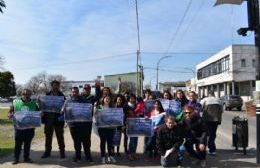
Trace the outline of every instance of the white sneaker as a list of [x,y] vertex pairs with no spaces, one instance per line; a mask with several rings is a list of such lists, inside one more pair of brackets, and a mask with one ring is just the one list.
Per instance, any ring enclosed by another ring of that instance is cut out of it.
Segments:
[[112,163],[110,162],[115,163],[116,163],[116,159],[112,156],[109,156],[108,158],[108,162]]
[[201,160],[200,162],[200,166],[203,168],[207,167],[206,166],[206,160]]
[[102,156],[101,161],[102,164],[106,164],[106,159],[107,158],[103,157]]

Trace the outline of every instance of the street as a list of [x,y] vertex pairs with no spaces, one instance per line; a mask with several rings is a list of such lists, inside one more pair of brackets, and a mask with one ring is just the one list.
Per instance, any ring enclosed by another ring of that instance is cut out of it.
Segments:
[[[159,161],[144,162],[142,155],[141,155],[143,147],[143,138],[139,138],[138,147],[138,152],[141,158],[140,160],[131,162],[127,160],[123,154],[122,154],[120,158],[117,158],[118,162],[115,164],[106,165],[102,165],[99,160],[99,139],[97,135],[92,132],[92,147],[93,158],[95,161],[95,163],[90,165],[82,160],[82,163],[74,164],[71,162],[74,152],[72,140],[69,132],[67,127],[65,133],[66,145],[66,149],[67,159],[59,159],[58,150],[56,139],[53,140],[53,148],[52,157],[47,159],[41,159],[40,156],[42,155],[44,147],[44,141],[42,140],[35,142],[32,148],[31,158],[36,162],[32,164],[28,164],[22,163],[15,166],[16,167],[28,167],[26,168],[35,167],[86,167],[90,166],[109,167],[147,167],[151,166],[155,167],[159,167]],[[225,111],[223,115],[223,120],[221,125],[218,130],[217,141],[216,139],[217,149],[217,156],[207,156],[207,167],[238,167],[260,167],[256,163],[256,154],[255,150],[256,142],[255,117],[250,117],[248,121],[249,125],[249,147],[247,150],[247,155],[243,155],[243,150],[235,151],[234,148],[230,145],[232,145],[232,117],[239,115],[244,115],[246,112],[229,111]],[[5,158],[3,158],[0,162],[1,163],[0,167],[15,167],[11,164],[12,160],[12,155]],[[184,167],[197,167],[192,165],[189,156],[186,156],[184,162]],[[121,152],[124,149],[121,147]]]

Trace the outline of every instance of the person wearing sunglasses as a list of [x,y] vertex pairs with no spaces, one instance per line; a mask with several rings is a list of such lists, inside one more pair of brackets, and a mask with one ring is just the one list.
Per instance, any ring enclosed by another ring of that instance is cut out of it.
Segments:
[[[197,115],[193,106],[189,106],[187,104],[184,108],[185,118],[183,121],[184,126],[185,124],[186,130],[186,141],[184,145],[187,151],[192,157],[196,159],[193,163],[194,164],[200,163],[201,168],[202,167],[206,167],[206,154],[207,134],[207,129],[206,124],[201,117]],[[194,148],[195,145],[195,150]]]

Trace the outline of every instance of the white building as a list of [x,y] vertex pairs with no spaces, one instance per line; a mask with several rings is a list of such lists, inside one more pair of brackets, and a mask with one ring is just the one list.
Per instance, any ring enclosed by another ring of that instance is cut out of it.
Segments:
[[225,95],[240,95],[244,100],[248,100],[252,95],[252,91],[256,90],[255,89],[255,76],[256,54],[256,49],[254,45],[232,45],[210,57],[196,66],[196,74],[197,74],[195,83],[200,97],[207,96],[209,90],[215,91],[215,95],[219,97]]

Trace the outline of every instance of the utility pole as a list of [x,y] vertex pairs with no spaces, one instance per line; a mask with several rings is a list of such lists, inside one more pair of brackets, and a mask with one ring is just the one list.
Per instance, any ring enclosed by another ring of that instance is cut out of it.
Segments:
[[140,95],[139,89],[140,91],[141,89],[141,85],[139,84],[139,80],[143,81],[142,80],[140,76],[139,78],[139,71],[140,55],[140,35],[139,20],[138,6],[138,2],[139,1],[135,0],[136,10],[136,15],[137,31],[138,48],[137,52],[136,65],[136,76],[137,74],[136,79],[137,77],[136,82],[136,95]]

